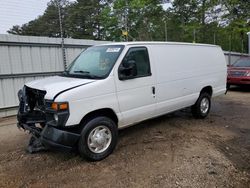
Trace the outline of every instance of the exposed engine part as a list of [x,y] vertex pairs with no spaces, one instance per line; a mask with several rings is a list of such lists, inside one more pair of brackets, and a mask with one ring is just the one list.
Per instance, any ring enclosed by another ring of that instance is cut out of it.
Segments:
[[[23,90],[18,91],[18,97],[20,101],[18,117],[18,125],[17,123],[18,128],[21,128],[28,131],[32,135],[29,142],[27,149],[28,153],[35,153],[39,151],[43,151],[47,150],[45,146],[41,143],[40,138],[42,130],[46,122],[46,117],[45,113],[46,105],[44,99],[44,97],[46,93],[46,91],[36,90],[38,89],[33,89],[28,87],[24,87]],[[36,124],[38,124],[41,126],[36,126]]]

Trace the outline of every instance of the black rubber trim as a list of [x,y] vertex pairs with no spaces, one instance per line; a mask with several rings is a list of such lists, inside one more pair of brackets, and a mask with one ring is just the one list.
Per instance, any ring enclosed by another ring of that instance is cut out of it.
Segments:
[[57,97],[61,94],[72,89],[85,85],[90,84],[88,83],[96,82],[94,81],[90,82],[82,84],[81,84],[77,86],[72,87],[64,90],[58,93],[54,96],[53,100],[53,102],[56,98]]
[[41,141],[46,147],[65,150],[69,150],[73,148],[76,144],[78,141],[80,137],[80,134],[77,134],[68,130],[61,130],[51,126],[47,124],[41,133]]
[[45,138],[40,139],[42,140],[43,145],[47,146],[45,147],[47,148],[54,149],[58,151],[62,151],[65,152],[63,151],[69,152],[73,150],[73,147],[67,146],[53,142]]

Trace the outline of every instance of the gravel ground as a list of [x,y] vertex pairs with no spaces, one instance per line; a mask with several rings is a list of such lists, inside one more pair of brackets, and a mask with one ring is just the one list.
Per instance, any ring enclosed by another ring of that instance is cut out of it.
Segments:
[[233,88],[225,95],[214,99],[210,115],[204,120],[197,120],[192,118],[189,108],[151,120],[144,122],[132,127],[123,130],[119,132],[119,142],[114,153],[104,160],[99,162],[90,163],[80,158],[76,153],[64,153],[50,151],[33,154],[28,154],[25,151],[29,138],[29,134],[18,130],[15,124],[15,118],[8,118],[0,119],[0,187],[127,187],[245,187],[250,187],[250,88]]

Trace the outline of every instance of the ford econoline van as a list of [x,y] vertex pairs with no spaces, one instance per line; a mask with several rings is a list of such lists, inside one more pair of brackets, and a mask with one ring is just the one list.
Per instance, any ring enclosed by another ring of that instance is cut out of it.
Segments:
[[127,42],[125,43],[112,43],[90,47],[81,53],[60,76],[49,77],[41,80],[35,80],[25,84],[18,94],[20,102],[18,116],[18,127],[28,130],[33,134],[30,143],[32,151],[50,148],[68,150],[77,149],[82,157],[94,161],[101,160],[111,154],[117,144],[118,130],[145,120],[191,106],[191,112],[195,118],[204,118],[208,115],[211,105],[211,98],[226,92],[226,63],[224,55],[220,47],[212,45],[180,43],[158,42]]

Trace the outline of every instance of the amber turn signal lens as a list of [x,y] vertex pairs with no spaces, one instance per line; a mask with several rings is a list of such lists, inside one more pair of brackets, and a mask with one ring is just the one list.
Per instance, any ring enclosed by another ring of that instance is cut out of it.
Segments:
[[60,110],[64,110],[68,109],[68,104],[66,103],[61,103],[63,104],[59,104],[59,108]]
[[67,110],[68,108],[68,103],[58,103],[54,102],[54,104],[53,102],[51,108],[55,110]]
[[52,103],[51,108],[55,110],[58,110],[58,104],[56,103]]

